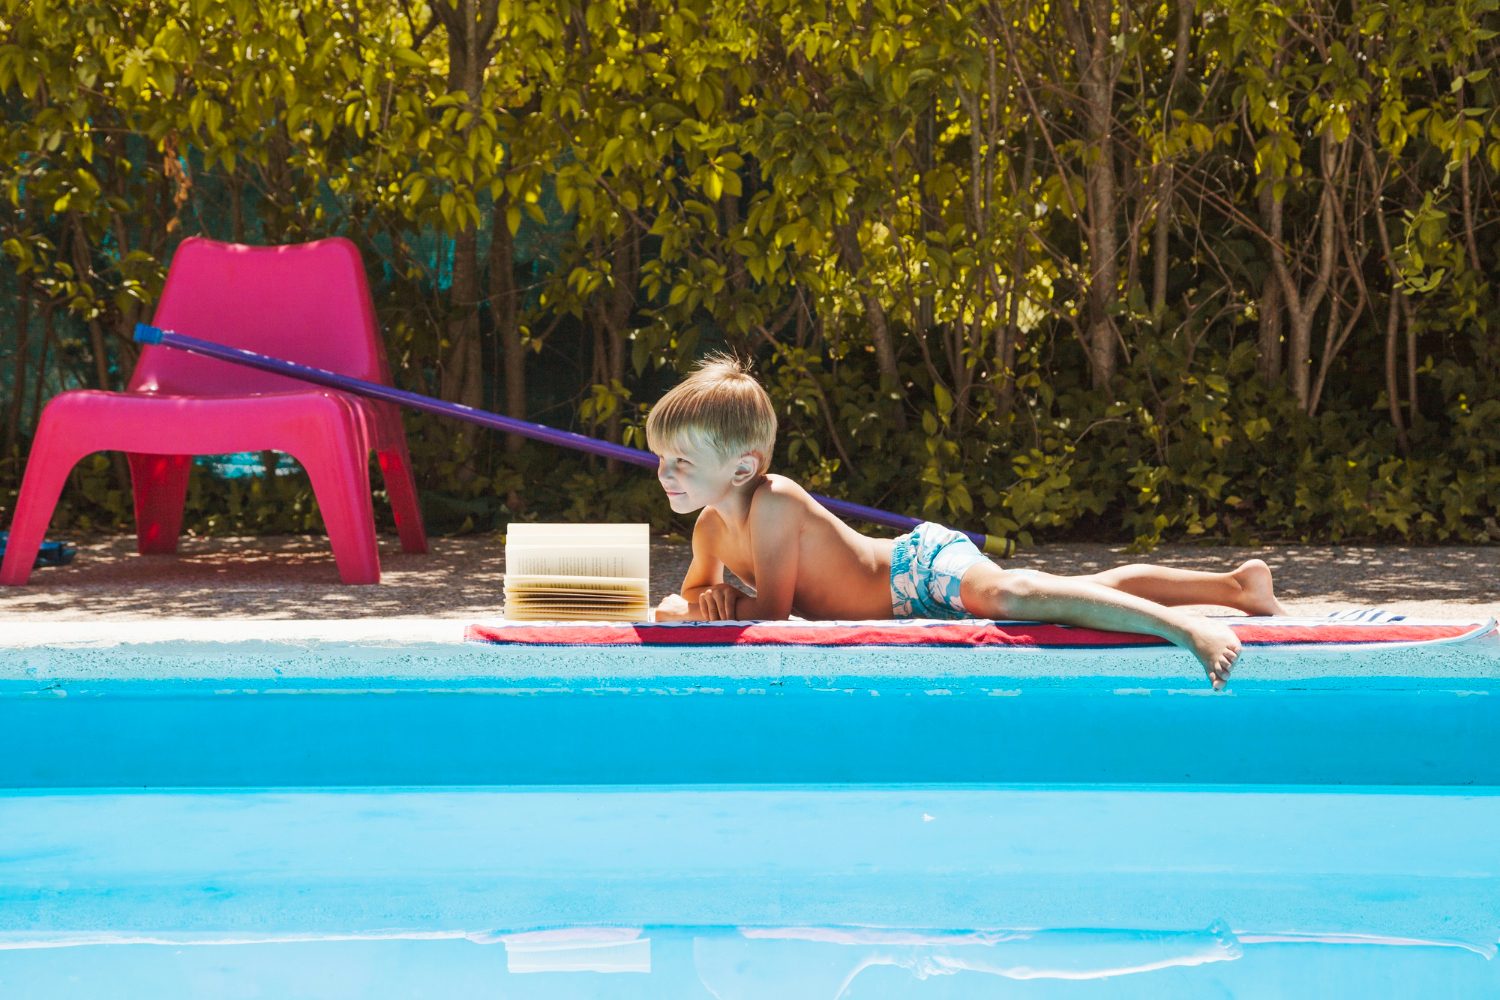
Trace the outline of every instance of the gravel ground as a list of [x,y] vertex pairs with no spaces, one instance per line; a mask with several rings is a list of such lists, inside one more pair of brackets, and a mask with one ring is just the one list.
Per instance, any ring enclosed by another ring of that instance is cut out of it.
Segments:
[[[185,539],[177,556],[138,556],[131,536],[115,536],[84,542],[72,566],[35,570],[28,587],[0,589],[0,632],[8,622],[139,620],[155,618],[328,619],[493,617],[501,613],[504,564],[501,536],[438,537],[425,557],[402,554],[394,538],[381,538],[382,585],[370,587],[341,586],[325,538],[288,537]],[[1042,545],[1021,552],[1006,564],[1058,573],[1084,573],[1137,561],[1190,568],[1224,569],[1252,556],[1265,559],[1275,571],[1279,595],[1292,613],[1321,614],[1342,608],[1378,606],[1429,617],[1462,618],[1500,611],[1500,547],[1297,546],[1242,548],[1166,545],[1145,556],[1128,554],[1122,546]],[[658,541],[652,547],[652,601],[677,588],[690,555],[685,545]]]

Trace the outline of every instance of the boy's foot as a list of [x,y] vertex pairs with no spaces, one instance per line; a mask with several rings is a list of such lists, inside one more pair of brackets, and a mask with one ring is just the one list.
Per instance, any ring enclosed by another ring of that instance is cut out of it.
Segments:
[[1239,608],[1250,615],[1285,615],[1285,610],[1274,594],[1272,573],[1268,565],[1260,559],[1248,559],[1230,574],[1242,591],[1242,603]]
[[1229,675],[1241,649],[1240,641],[1233,631],[1221,621],[1205,618],[1200,618],[1189,624],[1186,630],[1187,646],[1201,662],[1214,688],[1221,689],[1228,683]]

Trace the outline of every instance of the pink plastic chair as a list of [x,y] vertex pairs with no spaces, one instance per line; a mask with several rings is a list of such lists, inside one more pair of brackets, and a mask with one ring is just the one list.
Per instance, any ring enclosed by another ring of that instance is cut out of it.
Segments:
[[[404,552],[427,551],[400,411],[394,405],[323,389],[291,379],[158,346],[146,346],[124,392],[68,391],[51,400],[42,413],[20,492],[0,576],[0,585],[25,584],[69,470],[85,455],[102,450],[126,451],[132,477],[140,554],[176,552],[192,456],[273,449],[293,455],[308,472],[343,583],[378,584],[380,574],[369,479],[368,451],[376,450]],[[353,244],[340,238],[280,247],[252,247],[190,237],[177,249],[153,322],[159,327],[389,385],[390,377],[361,261]]]

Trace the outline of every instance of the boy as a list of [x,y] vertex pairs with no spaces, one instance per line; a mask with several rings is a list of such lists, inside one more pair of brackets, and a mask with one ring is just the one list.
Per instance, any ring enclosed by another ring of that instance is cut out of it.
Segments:
[[[769,396],[737,359],[713,355],[662,398],[649,414],[646,429],[649,446],[660,458],[658,475],[674,512],[700,511],[692,537],[692,559],[679,595],[668,596],[657,610],[657,621],[786,619],[794,612],[806,618],[856,620],[901,617],[1019,619],[1155,634],[1190,650],[1200,661],[1216,689],[1224,686],[1241,647],[1233,631],[1222,622],[1176,608],[1186,604],[1216,604],[1256,615],[1284,613],[1274,594],[1270,570],[1261,560],[1250,560],[1225,574],[1133,564],[1093,575],[1066,577],[1025,570],[1005,570],[990,561],[962,534],[928,522],[895,540],[869,538],[852,530],[790,479],[766,472],[778,424]],[[756,591],[753,597],[724,582],[725,566]]]

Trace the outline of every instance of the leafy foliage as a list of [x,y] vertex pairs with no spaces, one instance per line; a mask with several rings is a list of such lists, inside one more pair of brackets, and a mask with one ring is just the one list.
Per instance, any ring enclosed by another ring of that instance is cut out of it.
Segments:
[[[128,333],[157,296],[175,243],[190,233],[262,243],[347,234],[367,259],[399,384],[638,445],[646,405],[707,347],[754,355],[784,419],[777,466],[822,491],[1015,537],[1126,537],[1145,547],[1166,539],[1497,541],[1500,350],[1495,180],[1500,168],[1495,46],[1500,0],[1204,2],[653,0],[0,0],[0,284],[13,306],[0,323],[0,509],[11,507],[41,402],[66,387],[120,387],[135,357]],[[517,516],[648,517],[672,524],[648,476],[419,418],[410,421],[427,512],[438,530],[487,530]],[[301,476],[222,481],[198,476],[188,501],[191,530],[309,531],[319,522]],[[98,455],[81,464],[58,519],[74,529],[126,527],[130,503],[120,463]]]

